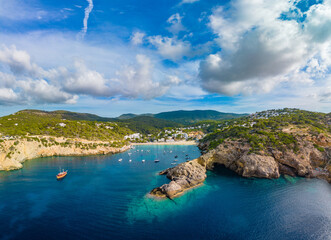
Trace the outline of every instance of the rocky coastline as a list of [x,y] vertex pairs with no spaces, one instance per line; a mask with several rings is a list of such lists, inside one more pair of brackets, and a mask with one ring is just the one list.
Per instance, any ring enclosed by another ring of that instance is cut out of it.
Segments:
[[53,138],[51,137],[43,137],[41,138],[33,138],[33,140],[22,139],[16,140],[7,140],[0,143],[0,170],[7,171],[19,169],[23,167],[22,163],[27,160],[43,157],[58,156],[84,156],[91,155],[112,154],[126,151],[131,147],[128,145],[121,147],[113,147],[109,142],[97,141],[90,141],[82,139]]
[[[264,178],[271,179],[278,178],[282,175],[298,176],[309,178],[318,178],[323,179],[331,183],[331,142],[330,138],[321,135],[315,139],[300,139],[298,152],[294,152],[290,149],[284,149],[283,151],[272,149],[255,153],[250,152],[250,146],[247,142],[240,140],[227,140],[212,150],[208,151],[203,144],[198,147],[206,153],[194,160],[186,162],[160,172],[161,175],[166,174],[167,178],[171,180],[169,183],[153,189],[150,193],[153,196],[160,198],[173,198],[178,196],[188,190],[203,183],[206,177],[206,170],[212,170],[217,166],[222,166],[231,170],[243,177],[250,178]],[[313,144],[317,141],[324,146],[324,151],[319,151]]]

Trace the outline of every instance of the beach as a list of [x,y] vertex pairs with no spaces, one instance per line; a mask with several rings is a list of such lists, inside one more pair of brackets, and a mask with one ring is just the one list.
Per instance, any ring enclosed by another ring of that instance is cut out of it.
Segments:
[[131,145],[197,145],[197,142],[195,141],[176,141],[172,142],[156,142],[140,143],[131,143]]

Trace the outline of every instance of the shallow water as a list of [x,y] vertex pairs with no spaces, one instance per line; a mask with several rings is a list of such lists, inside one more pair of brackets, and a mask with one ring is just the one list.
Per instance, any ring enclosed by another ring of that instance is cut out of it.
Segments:
[[[169,181],[163,176],[157,176],[159,171],[172,166],[174,156],[178,155],[178,162],[183,162],[187,153],[192,159],[201,155],[195,146],[159,146],[139,146],[127,152],[110,156],[72,157],[60,157],[44,158],[27,161],[21,170],[0,173],[0,239],[169,239],[331,239],[331,188],[328,183],[315,179],[291,178],[282,178],[275,180],[257,180],[240,178],[226,169],[219,169],[215,172],[209,172],[205,184],[172,201],[168,200],[156,200],[145,196],[151,189]],[[57,181],[55,177],[60,166],[69,170],[68,176],[61,181]],[[160,163],[154,163],[154,159],[159,159]],[[147,160],[144,164],[141,159]]]

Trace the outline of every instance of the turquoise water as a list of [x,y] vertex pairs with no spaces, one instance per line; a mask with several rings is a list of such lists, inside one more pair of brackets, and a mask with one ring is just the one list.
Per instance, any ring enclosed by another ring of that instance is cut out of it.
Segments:
[[[151,189],[169,181],[165,177],[157,175],[159,171],[172,166],[174,156],[178,155],[179,162],[183,162],[187,153],[192,159],[201,155],[195,146],[137,146],[136,148],[124,153],[108,156],[74,157],[60,157],[44,158],[27,161],[21,170],[0,173],[0,239],[169,239],[331,239],[331,186],[322,180],[285,177],[275,180],[257,180],[240,178],[222,167],[215,172],[209,172],[205,184],[172,201],[168,200],[155,200],[146,195]],[[60,166],[69,170],[68,176],[60,182],[54,178]],[[154,159],[159,159],[160,163],[154,163]],[[141,159],[147,160],[144,164]]]

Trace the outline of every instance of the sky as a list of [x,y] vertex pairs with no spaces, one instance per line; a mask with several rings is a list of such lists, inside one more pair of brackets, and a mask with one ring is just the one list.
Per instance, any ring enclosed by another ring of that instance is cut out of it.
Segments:
[[103,116],[114,117],[124,113],[155,113],[174,110],[213,109],[223,112],[248,113],[270,109],[289,107],[325,112],[331,112],[331,0],[233,0],[227,1],[217,0],[30,0],[0,0],[0,115],[7,115],[22,109],[64,110],[93,113]]

